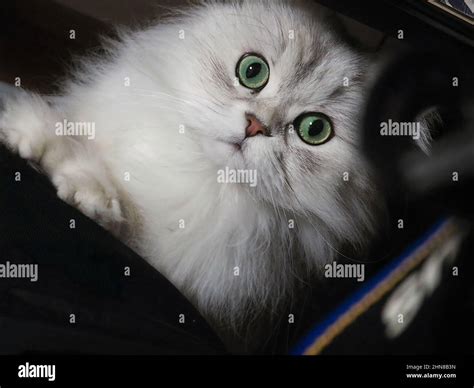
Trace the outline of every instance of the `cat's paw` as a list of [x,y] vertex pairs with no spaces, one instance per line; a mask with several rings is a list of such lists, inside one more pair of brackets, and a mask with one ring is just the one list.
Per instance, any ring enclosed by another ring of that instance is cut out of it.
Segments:
[[46,146],[47,140],[47,119],[49,119],[50,111],[46,104],[39,96],[29,95],[25,93],[8,99],[5,95],[0,97],[0,141],[4,144],[12,151],[19,154],[22,158],[33,161],[39,161],[42,156]]
[[34,133],[23,130],[11,129],[13,128],[0,129],[1,135],[1,140],[7,147],[7,148],[16,153],[23,159],[34,161],[39,161],[43,153],[44,148],[44,143],[42,138],[34,135]]
[[122,213],[122,208],[120,203],[119,196],[113,184],[105,178],[94,175],[89,175],[82,171],[75,171],[71,172],[61,172],[53,174],[52,181],[57,190],[58,197],[67,203],[78,209],[87,216],[114,233],[118,233],[121,225],[124,219]]

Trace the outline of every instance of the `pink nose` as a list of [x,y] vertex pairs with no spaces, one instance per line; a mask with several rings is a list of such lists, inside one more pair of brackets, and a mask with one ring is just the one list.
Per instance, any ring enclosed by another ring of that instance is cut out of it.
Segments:
[[246,129],[246,137],[253,137],[259,134],[264,134],[266,133],[266,129],[264,125],[257,119],[255,115],[251,114],[246,114],[246,118],[248,122],[248,125]]

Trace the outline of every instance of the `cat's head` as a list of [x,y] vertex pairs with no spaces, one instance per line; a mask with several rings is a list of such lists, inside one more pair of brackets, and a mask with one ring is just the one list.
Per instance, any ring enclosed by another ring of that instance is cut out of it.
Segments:
[[176,33],[182,35],[173,42],[177,50],[172,55],[175,66],[169,78],[175,80],[184,112],[183,123],[201,145],[205,156],[214,162],[217,168],[256,171],[257,183],[255,187],[241,185],[256,198],[278,208],[313,218],[330,231],[353,243],[361,242],[368,229],[372,230],[371,202],[375,192],[368,167],[364,162],[360,148],[359,118],[364,107],[364,80],[368,65],[366,58],[345,42],[329,16],[311,6],[282,1],[244,1],[228,3],[210,3],[194,10],[180,22],[174,22]]

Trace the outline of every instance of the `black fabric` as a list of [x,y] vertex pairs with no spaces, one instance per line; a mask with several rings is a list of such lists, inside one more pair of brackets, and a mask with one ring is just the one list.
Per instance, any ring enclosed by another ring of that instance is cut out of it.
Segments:
[[[38,174],[22,160],[1,148],[0,157],[0,261],[20,264],[33,263],[38,264],[39,280],[33,283],[28,279],[0,279],[0,353],[11,354],[46,352],[51,353],[154,354],[215,354],[224,352],[223,346],[204,320],[189,303],[169,282],[142,259],[86,217],[58,199],[54,189],[45,177]],[[75,229],[70,228],[70,219],[75,219]],[[130,276],[125,276],[125,267],[130,267]],[[75,323],[70,323],[70,314],[75,314]],[[184,315],[184,324],[179,321]]]

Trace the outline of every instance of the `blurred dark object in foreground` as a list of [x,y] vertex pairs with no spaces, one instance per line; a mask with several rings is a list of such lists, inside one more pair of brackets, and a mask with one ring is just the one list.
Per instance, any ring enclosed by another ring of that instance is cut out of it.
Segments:
[[[474,79],[470,69],[451,62],[449,58],[430,53],[409,51],[388,65],[373,89],[369,99],[364,121],[364,140],[366,154],[377,168],[388,194],[396,198],[405,194],[410,201],[432,201],[433,208],[444,213],[453,212],[459,216],[472,219],[474,208],[472,199],[474,195]],[[430,110],[435,112],[434,119],[427,122],[433,138],[429,153],[423,152],[417,145],[413,135],[423,126],[423,117]],[[406,134],[393,135],[384,133],[381,128],[388,123],[395,123],[406,130]]]

